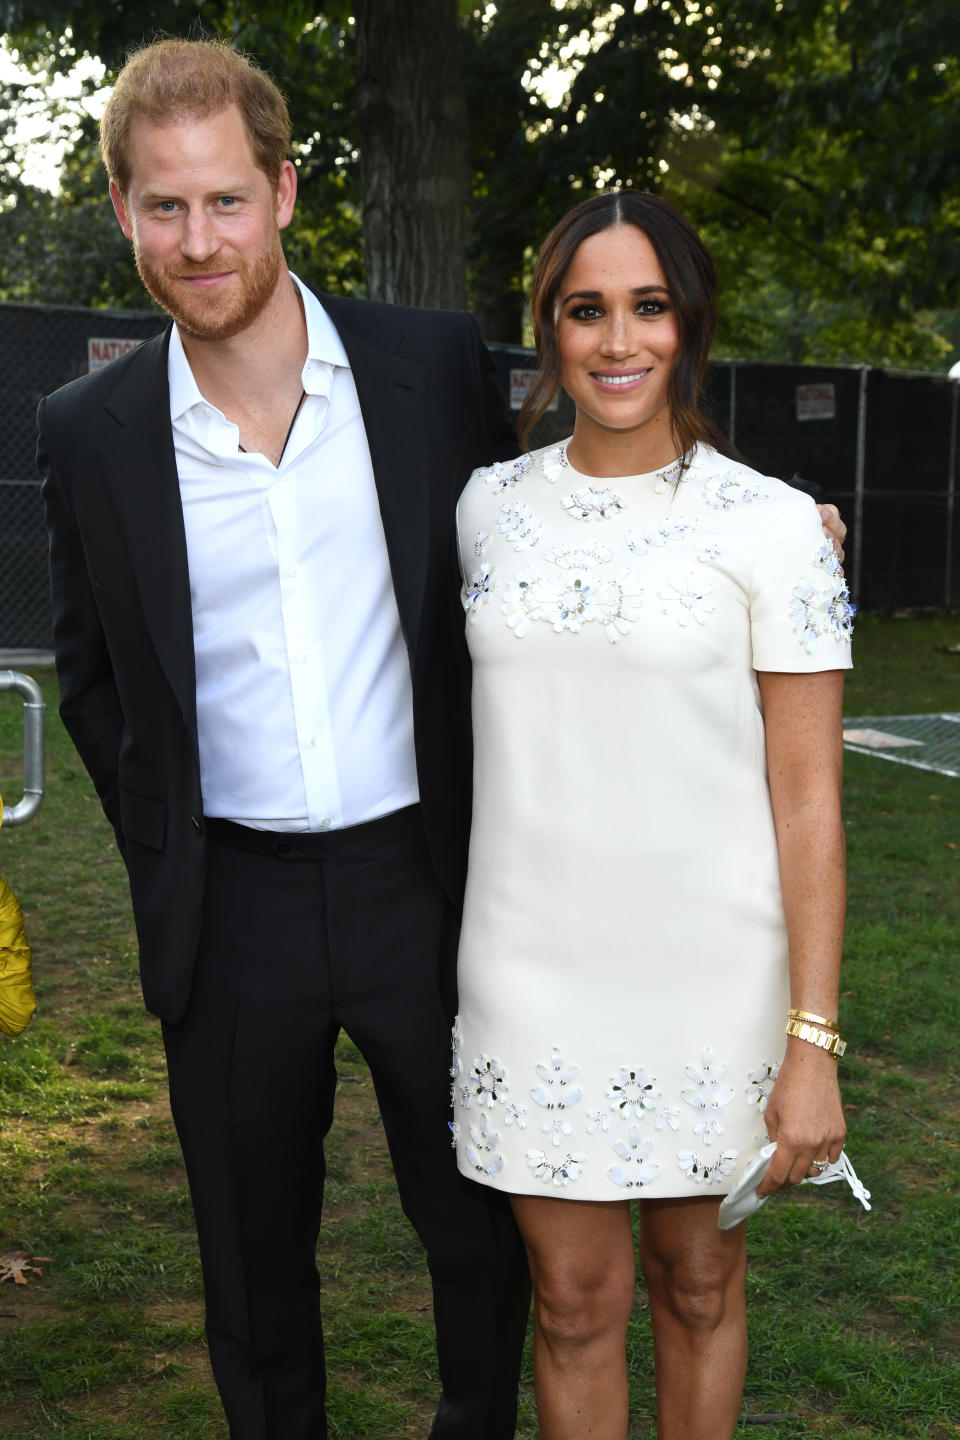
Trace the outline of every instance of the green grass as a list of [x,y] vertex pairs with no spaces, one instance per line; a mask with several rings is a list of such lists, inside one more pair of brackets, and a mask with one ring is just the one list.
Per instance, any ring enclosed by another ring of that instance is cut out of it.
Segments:
[[[0,871],[22,899],[34,952],[40,1012],[21,1038],[0,1043],[0,1251],[16,1247],[51,1259],[27,1286],[0,1288],[0,1432],[8,1440],[219,1440],[227,1434],[205,1359],[198,1263],[188,1194],[166,1100],[158,1025],[142,1010],[123,870],[87,780],[55,716],[53,681],[40,675],[48,701],[48,794],[38,817],[24,828],[0,832]],[[750,1224],[751,1353],[744,1411],[761,1422],[740,1431],[781,1440],[813,1436],[841,1440],[943,1440],[960,1435],[960,1251],[958,1077],[960,890],[960,781],[852,754],[845,769],[851,900],[841,1013],[851,1052],[842,1064],[851,1156],[874,1198],[869,1216],[839,1187],[775,1200]],[[329,1156],[328,1202],[320,1250],[328,1341],[331,1434],[339,1440],[423,1440],[436,1391],[429,1286],[419,1248],[396,1202],[368,1075],[355,1047],[344,1041],[337,1056],[343,1082]],[[960,710],[960,619],[867,617],[861,621],[845,713],[852,715]],[[642,1288],[630,1332],[631,1440],[655,1434],[651,1343]],[[0,695],[0,793],[19,798],[20,698]],[[537,1435],[528,1366],[521,1396],[521,1440]],[[283,1264],[282,1238],[264,1236],[265,1263]]]

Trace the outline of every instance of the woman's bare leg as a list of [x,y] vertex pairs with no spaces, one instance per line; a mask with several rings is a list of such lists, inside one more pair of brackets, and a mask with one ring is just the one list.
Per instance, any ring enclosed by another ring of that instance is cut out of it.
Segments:
[[589,1202],[534,1196],[511,1196],[511,1203],[526,1246],[534,1292],[534,1378],[542,1440],[626,1440],[628,1416],[625,1338],[635,1290],[636,1265],[629,1207],[626,1202]]
[[647,1283],[653,1332],[658,1413],[657,1440],[730,1440],[738,1424],[747,1359],[747,1335],[744,1286],[746,1255],[745,1223],[725,1232],[717,1227],[718,1198],[680,1198],[642,1202],[640,1257]]

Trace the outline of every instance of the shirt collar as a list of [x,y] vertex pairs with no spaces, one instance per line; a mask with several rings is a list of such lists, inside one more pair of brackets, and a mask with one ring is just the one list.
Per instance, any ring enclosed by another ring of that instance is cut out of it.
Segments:
[[[334,324],[318,299],[292,272],[288,272],[302,297],[307,331],[308,352],[302,373],[303,389],[309,394],[328,395],[334,367],[349,368],[349,361],[342,342]],[[168,358],[168,371],[171,421],[178,422],[194,405],[208,405],[198,387],[184,349],[178,328],[175,324],[172,328]]]

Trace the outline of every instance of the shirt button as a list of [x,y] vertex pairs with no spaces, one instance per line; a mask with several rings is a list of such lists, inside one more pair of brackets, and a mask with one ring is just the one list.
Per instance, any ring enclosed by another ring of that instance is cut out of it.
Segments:
[[333,823],[332,819],[328,818],[323,818],[320,822],[320,829],[330,829]]
[[311,652],[307,651],[308,652],[303,652],[300,658],[303,664],[309,663],[312,658]]
[[293,563],[288,566],[287,574],[291,576],[296,576],[298,573],[298,568],[297,564]]

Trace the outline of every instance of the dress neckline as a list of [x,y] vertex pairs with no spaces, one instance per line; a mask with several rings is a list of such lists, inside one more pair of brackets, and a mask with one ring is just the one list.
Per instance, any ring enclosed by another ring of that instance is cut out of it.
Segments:
[[[666,484],[676,486],[681,478],[681,466],[684,457],[678,457],[667,464],[645,472],[599,477],[577,469],[569,459],[566,453],[573,436],[545,449],[542,456],[542,465],[545,476],[552,484],[565,473],[589,484],[608,487],[617,484],[653,481],[659,489]],[[686,470],[693,463],[700,448],[696,444],[688,454]]]

